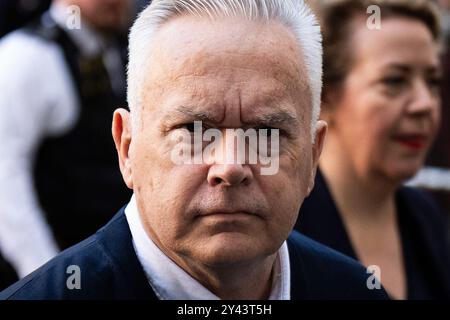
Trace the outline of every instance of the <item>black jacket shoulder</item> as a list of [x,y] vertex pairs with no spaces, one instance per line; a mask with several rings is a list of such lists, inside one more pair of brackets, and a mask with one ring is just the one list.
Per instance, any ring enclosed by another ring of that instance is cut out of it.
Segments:
[[[149,285],[142,268],[133,250],[131,235],[122,209],[108,224],[91,237],[66,250],[32,273],[0,293],[0,300],[67,300],[116,299],[157,299]],[[74,274],[79,271],[80,278],[80,288],[74,288]]]
[[291,264],[291,273],[292,283],[298,284],[292,286],[292,299],[329,300],[370,300],[389,299],[383,287],[374,286],[374,278],[361,263],[313,240],[293,230],[288,240]]

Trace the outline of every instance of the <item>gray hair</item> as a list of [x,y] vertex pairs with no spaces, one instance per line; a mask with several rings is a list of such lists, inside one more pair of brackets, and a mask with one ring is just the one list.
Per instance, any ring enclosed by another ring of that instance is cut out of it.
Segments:
[[141,87],[144,79],[150,47],[154,33],[165,23],[175,17],[183,15],[190,15],[213,18],[241,16],[250,20],[275,20],[282,23],[290,29],[296,37],[302,50],[308,75],[309,85],[311,93],[312,109],[312,122],[311,131],[315,133],[315,123],[319,117],[321,101],[322,79],[322,39],[319,25],[315,16],[303,0],[153,0],[151,4],[141,12],[131,29],[129,41],[128,90],[127,96],[129,107],[133,116],[134,110],[141,105]]

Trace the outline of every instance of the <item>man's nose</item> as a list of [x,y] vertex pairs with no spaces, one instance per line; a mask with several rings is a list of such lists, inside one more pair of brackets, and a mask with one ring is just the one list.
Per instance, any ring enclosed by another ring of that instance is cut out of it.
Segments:
[[207,179],[208,183],[212,186],[222,185],[228,187],[232,186],[245,185],[249,185],[253,179],[253,174],[251,169],[249,165],[236,163],[234,164],[213,164],[209,169]]
[[[250,165],[247,164],[246,147],[242,151],[237,145],[239,144],[236,137],[233,132],[229,132],[223,129],[222,133],[223,135],[219,143],[220,147],[208,160],[211,165],[208,172],[207,179],[209,185],[214,186],[220,185],[228,187],[242,185],[249,185],[253,179],[253,173]],[[245,140],[240,142],[245,144]],[[243,155],[239,153],[243,151]]]

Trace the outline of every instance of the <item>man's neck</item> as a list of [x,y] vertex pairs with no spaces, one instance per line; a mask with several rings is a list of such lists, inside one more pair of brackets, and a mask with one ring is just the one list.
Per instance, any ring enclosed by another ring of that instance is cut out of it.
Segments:
[[212,267],[200,265],[198,263],[178,262],[188,273],[213,293],[222,299],[227,300],[253,300],[268,299],[272,288],[273,273],[278,253],[274,254],[262,260],[253,261],[249,263],[237,265],[231,265],[216,267]]

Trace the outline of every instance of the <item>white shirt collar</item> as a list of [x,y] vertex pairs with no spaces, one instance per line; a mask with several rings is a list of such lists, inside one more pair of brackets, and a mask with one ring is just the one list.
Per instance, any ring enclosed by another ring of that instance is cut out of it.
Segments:
[[[166,300],[218,300],[219,298],[207,289],[175,263],[160,250],[146,233],[142,224],[136,203],[134,194],[125,210],[125,214],[129,225],[132,236],[134,249],[147,277],[149,282],[159,299]],[[269,300],[290,300],[290,274],[289,255],[286,241],[284,242],[278,252],[276,260],[271,292]]]

